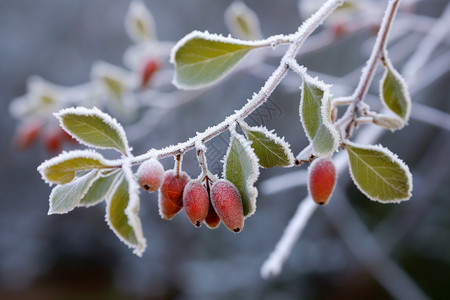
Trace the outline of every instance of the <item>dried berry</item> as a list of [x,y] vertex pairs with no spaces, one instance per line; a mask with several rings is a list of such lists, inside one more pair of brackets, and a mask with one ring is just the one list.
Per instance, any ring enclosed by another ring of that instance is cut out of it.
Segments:
[[155,191],[161,187],[163,181],[164,175],[164,169],[162,164],[156,159],[152,158],[142,163],[139,167],[136,174],[138,182],[142,188],[150,192]]
[[316,203],[320,205],[326,205],[334,189],[336,182],[337,175],[335,166],[333,162],[327,157],[321,157],[314,160],[311,164],[308,169],[308,186],[309,192],[311,196]]
[[222,179],[215,182],[212,187],[210,195],[211,197],[211,202],[217,214],[228,229],[236,233],[242,230],[244,225],[244,221],[243,206],[241,197],[239,192],[232,182]]
[[192,224],[198,227],[200,226],[201,222],[203,222],[208,214],[209,206],[209,198],[208,193],[205,187],[198,181],[194,180],[190,180],[186,185],[184,189],[183,196],[183,206],[187,215],[189,219]]

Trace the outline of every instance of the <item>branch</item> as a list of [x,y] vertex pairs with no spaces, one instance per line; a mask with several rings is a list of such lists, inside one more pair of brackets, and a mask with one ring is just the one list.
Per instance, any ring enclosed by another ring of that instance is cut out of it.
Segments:
[[[363,100],[371,83],[380,56],[384,51],[390,29],[398,6],[399,0],[390,1],[380,28],[377,39],[370,57],[364,70],[357,88],[353,94],[353,102],[348,108],[345,114],[336,123],[337,128],[341,124],[346,126],[341,128],[347,128],[354,125],[357,108],[357,103]],[[317,207],[308,195],[300,204],[295,214],[292,218],[285,230],[282,237],[269,257],[264,263],[261,269],[261,275],[265,278],[279,274],[283,264],[289,255],[293,246],[305,227],[313,213]],[[378,139],[384,131],[381,127],[377,127],[373,128],[369,127],[361,130],[356,141],[362,144],[370,143]],[[347,169],[347,156],[343,151],[336,156],[334,160],[338,174]]]
[[135,164],[143,162],[151,157],[155,157],[159,159],[170,156],[179,155],[194,148],[197,139],[204,143],[227,130],[230,125],[240,119],[244,119],[265,102],[287,73],[288,69],[286,61],[295,57],[304,42],[323,21],[339,6],[343,3],[343,0],[328,0],[319,10],[303,23],[295,34],[289,36],[292,41],[286,53],[281,60],[280,64],[257,94],[254,95],[250,101],[233,115],[230,116],[220,123],[208,129],[185,142],[158,150],[153,149],[142,155],[134,157],[133,162]]

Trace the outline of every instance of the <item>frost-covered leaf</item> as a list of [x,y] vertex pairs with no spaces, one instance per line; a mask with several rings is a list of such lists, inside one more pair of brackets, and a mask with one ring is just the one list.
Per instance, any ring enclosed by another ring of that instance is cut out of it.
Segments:
[[365,146],[347,142],[345,146],[349,156],[350,164],[350,171],[353,180],[357,186],[369,199],[379,201],[385,203],[399,202],[403,200],[407,200],[411,197],[412,185],[412,177],[408,167],[399,158],[386,148],[378,145],[374,146]]
[[98,169],[106,167],[106,164],[103,156],[96,152],[88,150],[77,150],[69,152],[65,152],[57,156],[42,163],[38,168],[38,170],[46,183],[65,184],[73,180],[77,171],[80,171],[94,169]]
[[99,170],[93,170],[80,177],[78,177],[74,180],[66,184],[56,186],[52,191],[50,195],[50,206],[48,214],[63,214],[68,212],[75,208],[78,204],[82,198],[87,192],[94,181],[98,178],[99,174]]
[[310,162],[315,157],[313,154],[313,149],[312,144],[310,144],[306,147],[297,155],[295,163],[296,165],[300,165],[305,162]]
[[279,137],[274,133],[268,130],[264,127],[251,127],[243,126],[242,128],[250,141],[252,141],[251,146],[259,160],[259,165],[265,168],[278,167],[285,167],[293,165],[294,158],[289,145],[284,139]]
[[228,149],[224,159],[224,177],[235,185],[239,191],[243,202],[244,214],[246,216],[253,214],[256,208],[256,198],[258,193],[254,184],[259,176],[258,159],[252,149],[249,142],[242,136],[233,131],[232,132],[229,149]]
[[134,253],[140,257],[146,248],[146,241],[143,236],[142,227],[138,214],[139,210],[139,188],[131,172],[131,168],[125,164],[123,167],[123,175],[118,181],[112,194],[110,199],[107,200],[106,219],[108,224],[113,231],[119,238],[122,241],[131,248],[134,248]]
[[411,100],[404,80],[400,74],[396,71],[387,57],[385,57],[385,67],[386,69],[383,77],[380,83],[380,92],[381,98],[385,105],[392,111],[397,115],[406,123],[409,117],[411,106]]
[[173,82],[177,87],[185,89],[191,89],[200,88],[214,83],[223,77],[251,50],[258,46],[254,43],[241,40],[195,31],[186,36],[177,43],[173,49],[171,55],[171,62],[175,64],[175,76]]
[[235,1],[228,7],[225,13],[225,18],[226,24],[232,35],[238,38],[246,40],[254,40],[262,38],[260,27],[259,20],[257,16],[254,11],[247,7],[243,2],[239,1]]
[[107,114],[102,112],[96,108],[90,109],[80,107],[75,108],[70,108],[62,110],[54,115],[60,120],[61,126],[81,143],[98,148],[111,148],[123,153],[124,155],[128,154],[128,143],[122,126],[114,119]]
[[138,0],[135,0],[130,3],[130,6],[126,16],[125,22],[125,26],[128,34],[133,41],[137,43],[143,43],[151,41],[155,39],[155,33],[154,31],[155,25],[153,17],[150,12],[142,1]]
[[326,155],[336,151],[339,145],[339,136],[331,121],[331,97],[329,87],[316,79],[307,76],[304,80],[300,104],[300,115],[301,121],[307,136],[313,147],[313,154],[316,156]]
[[105,175],[101,175],[90,187],[86,194],[82,198],[79,202],[78,206],[88,207],[93,206],[97,204],[106,199],[109,194],[114,186],[113,185],[119,174],[118,172],[112,172]]
[[34,118],[44,118],[60,107],[63,98],[60,87],[50,83],[41,78],[36,76],[31,76],[27,83],[27,94],[11,101],[10,107],[10,111],[13,116],[19,119]]
[[105,62],[100,61],[95,63],[93,66],[91,74],[93,81],[97,83],[100,92],[100,96],[103,100],[108,101],[109,107],[114,113],[119,114],[121,118],[133,119],[136,114],[137,106],[135,98],[133,95],[132,90],[139,85],[138,78],[132,73],[122,68]]

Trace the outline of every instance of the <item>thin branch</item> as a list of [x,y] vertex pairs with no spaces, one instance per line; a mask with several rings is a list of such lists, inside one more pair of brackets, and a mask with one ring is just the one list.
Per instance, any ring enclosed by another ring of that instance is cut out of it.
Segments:
[[200,140],[204,143],[209,140],[225,131],[233,123],[240,119],[244,119],[265,102],[287,73],[288,68],[285,62],[289,59],[294,58],[304,42],[313,32],[338,6],[342,5],[343,0],[328,0],[320,9],[301,25],[297,32],[290,36],[292,43],[281,60],[280,64],[257,94],[253,96],[251,100],[243,107],[234,114],[215,126],[208,129],[185,142],[158,150],[153,149],[142,155],[134,157],[133,163],[140,163],[146,160],[150,157],[157,157],[158,159],[170,156],[179,155],[195,147],[196,140]]

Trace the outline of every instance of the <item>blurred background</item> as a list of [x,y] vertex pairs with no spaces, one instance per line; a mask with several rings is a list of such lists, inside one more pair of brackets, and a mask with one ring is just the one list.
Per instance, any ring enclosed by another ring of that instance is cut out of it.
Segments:
[[[234,235],[222,225],[216,230],[191,226],[183,211],[170,222],[160,219],[156,194],[141,193],[141,217],[148,247],[142,258],[135,256],[109,229],[104,220],[104,203],[88,209],[78,208],[66,215],[47,215],[50,189],[41,179],[36,169],[41,162],[54,156],[42,140],[24,151],[14,146],[15,133],[20,122],[9,114],[10,101],[27,93],[27,79],[35,74],[52,83],[63,86],[78,86],[90,81],[92,64],[100,60],[124,67],[123,54],[132,43],[123,25],[130,1],[84,0],[0,0],[0,168],[0,299],[213,299],[450,299],[450,179],[449,86],[450,38],[447,30],[423,67],[418,70],[410,90],[414,105],[409,126],[397,132],[387,131],[378,142],[397,154],[409,165],[414,177],[413,196],[410,201],[396,205],[385,205],[370,201],[355,188],[347,172],[342,173],[330,204],[317,210],[293,250],[279,277],[261,279],[260,268],[273,249],[296,208],[307,192],[297,176],[306,166],[295,169],[262,169],[257,185],[261,185],[256,214],[247,219],[243,232]],[[265,63],[248,70],[244,68],[223,82],[192,96],[178,109],[167,109],[155,124],[138,123],[126,122],[125,129],[136,154],[184,141],[195,133],[219,122],[239,108],[261,87],[286,48],[281,46],[275,51],[270,50]],[[343,20],[335,17],[321,28],[322,37],[306,43],[298,58],[312,74],[333,85],[333,93],[338,96],[348,95],[357,84],[361,68],[368,57],[387,1],[371,1],[369,18],[355,15]],[[222,15],[233,1],[217,0],[161,1],[145,0],[154,17],[158,40],[174,42],[193,30],[229,34]],[[398,15],[389,49],[394,64],[400,71],[429,33],[443,33],[433,27],[443,13],[447,15],[444,24],[450,24],[447,0],[428,0],[424,1],[405,1]],[[307,143],[298,118],[301,79],[291,73],[276,90],[267,103],[247,119],[248,123],[266,126],[287,139],[297,154]],[[245,4],[257,13],[264,36],[293,33],[304,19],[307,6],[295,0],[244,0]],[[224,134],[208,143],[210,168],[220,174],[222,158],[226,150],[228,136]],[[194,178],[200,171],[193,153],[187,153],[182,167]],[[262,186],[272,185],[279,176],[289,183],[274,194]],[[379,83],[375,82],[367,101],[380,109],[375,100]],[[166,169],[173,167],[173,159],[161,160]],[[78,146],[64,143],[63,149],[69,150]],[[381,77],[381,69],[374,81]],[[164,68],[172,67],[165,61]]]

